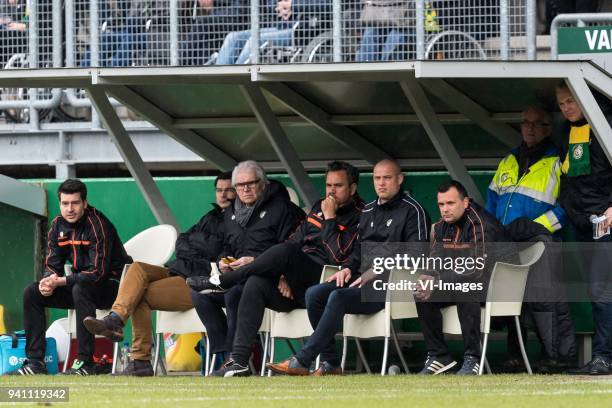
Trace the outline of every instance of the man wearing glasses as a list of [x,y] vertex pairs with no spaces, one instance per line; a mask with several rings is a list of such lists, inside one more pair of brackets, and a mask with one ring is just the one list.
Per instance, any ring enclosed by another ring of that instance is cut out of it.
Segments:
[[[227,275],[235,275],[251,268],[259,262],[268,249],[286,241],[305,216],[304,211],[291,202],[287,190],[281,183],[268,179],[260,165],[254,161],[246,161],[238,164],[233,170],[232,183],[236,190],[238,198],[225,214],[224,225],[225,236],[223,249],[219,257],[219,269],[222,273],[221,279]],[[248,298],[249,289],[240,279],[226,291],[200,293],[209,281],[208,277],[191,277],[186,282],[192,289],[191,294],[194,306],[207,331],[209,337],[211,353],[223,355],[224,359],[228,358],[234,342],[234,334],[237,330],[237,324],[241,299]],[[254,338],[245,345],[248,360]],[[210,276],[211,282],[220,276]],[[246,308],[254,308],[249,304]],[[275,283],[273,289],[277,291]],[[227,308],[224,314],[223,307]]]
[[[550,138],[552,127],[550,115],[540,107],[529,107],[522,113],[521,132],[523,142],[502,160],[488,189],[486,210],[493,215],[505,226],[514,241],[527,242],[543,241],[547,246],[544,256],[530,271],[525,294],[523,311],[523,321],[530,320],[531,326],[535,328],[542,346],[542,358],[538,367],[542,373],[559,370],[559,362],[566,362],[575,357],[576,346],[568,303],[563,298],[559,278],[554,275],[561,268],[559,264],[560,254],[554,255],[555,244],[550,244],[559,240],[555,233],[561,229],[567,221],[567,216],[558,201],[561,170],[559,150]],[[514,324],[508,321],[509,357],[504,367],[509,370],[523,370]]]
[[215,180],[215,199],[214,208],[202,217],[198,223],[185,232],[180,234],[176,243],[176,260],[170,263],[167,268],[135,261],[128,269],[122,279],[118,294],[109,315],[100,320],[92,317],[85,318],[83,322],[88,331],[94,334],[104,336],[115,342],[123,340],[123,326],[132,315],[133,338],[131,353],[133,360],[123,374],[137,376],[153,376],[153,369],[151,363],[151,310],[176,311],[185,311],[193,307],[189,289],[185,282],[186,277],[209,275],[211,271],[210,263],[215,261],[222,249],[223,237],[223,218],[225,210],[231,205],[236,195],[231,183],[231,174],[227,172],[219,175]]

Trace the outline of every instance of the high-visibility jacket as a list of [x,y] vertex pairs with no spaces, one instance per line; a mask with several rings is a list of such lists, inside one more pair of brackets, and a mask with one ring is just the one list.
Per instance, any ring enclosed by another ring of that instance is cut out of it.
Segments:
[[540,159],[529,167],[527,171],[519,178],[518,147],[501,161],[488,189],[486,210],[497,218],[504,226],[518,218],[526,217],[543,226],[552,233],[562,228],[566,223],[567,217],[565,212],[558,202],[560,187],[561,166],[559,155],[559,151],[556,146],[551,145]]

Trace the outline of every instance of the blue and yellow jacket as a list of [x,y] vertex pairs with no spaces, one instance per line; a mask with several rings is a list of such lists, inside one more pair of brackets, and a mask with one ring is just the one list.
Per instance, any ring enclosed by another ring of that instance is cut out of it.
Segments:
[[501,161],[490,185],[488,191],[486,210],[497,218],[504,226],[518,218],[526,217],[542,225],[549,231],[553,233],[561,229],[566,223],[567,217],[565,212],[558,202],[560,186],[561,167],[558,148],[551,142],[541,158],[531,165],[519,179],[519,164],[518,160],[519,148],[514,149]]

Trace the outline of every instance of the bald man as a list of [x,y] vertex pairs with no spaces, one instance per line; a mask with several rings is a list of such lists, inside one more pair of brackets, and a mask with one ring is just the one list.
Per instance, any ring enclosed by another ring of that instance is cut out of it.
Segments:
[[[352,254],[343,265],[342,269],[328,279],[326,283],[312,286],[306,291],[306,305],[310,321],[314,332],[298,354],[277,364],[270,363],[266,366],[276,373],[291,375],[312,375],[317,376],[342,374],[339,357],[336,351],[335,334],[340,331],[345,314],[372,314],[384,309],[384,301],[362,301],[362,287],[371,287],[374,280],[371,265],[362,263],[361,250],[362,244],[370,242],[427,242],[431,225],[429,215],[415,199],[400,189],[404,178],[399,165],[395,160],[385,159],[376,164],[373,171],[373,182],[378,198],[367,204],[362,212],[358,226],[359,241],[354,247]],[[322,363],[319,368],[311,374],[309,367],[320,353]]]

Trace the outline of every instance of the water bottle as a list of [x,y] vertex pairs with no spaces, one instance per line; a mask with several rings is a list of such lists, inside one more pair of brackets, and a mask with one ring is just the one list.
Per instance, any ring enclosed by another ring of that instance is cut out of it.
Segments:
[[401,369],[396,365],[391,365],[388,369],[388,375],[397,375],[401,374]]
[[130,356],[130,349],[129,345],[126,341],[121,348],[120,353],[121,368],[122,372],[126,371],[129,364]]

